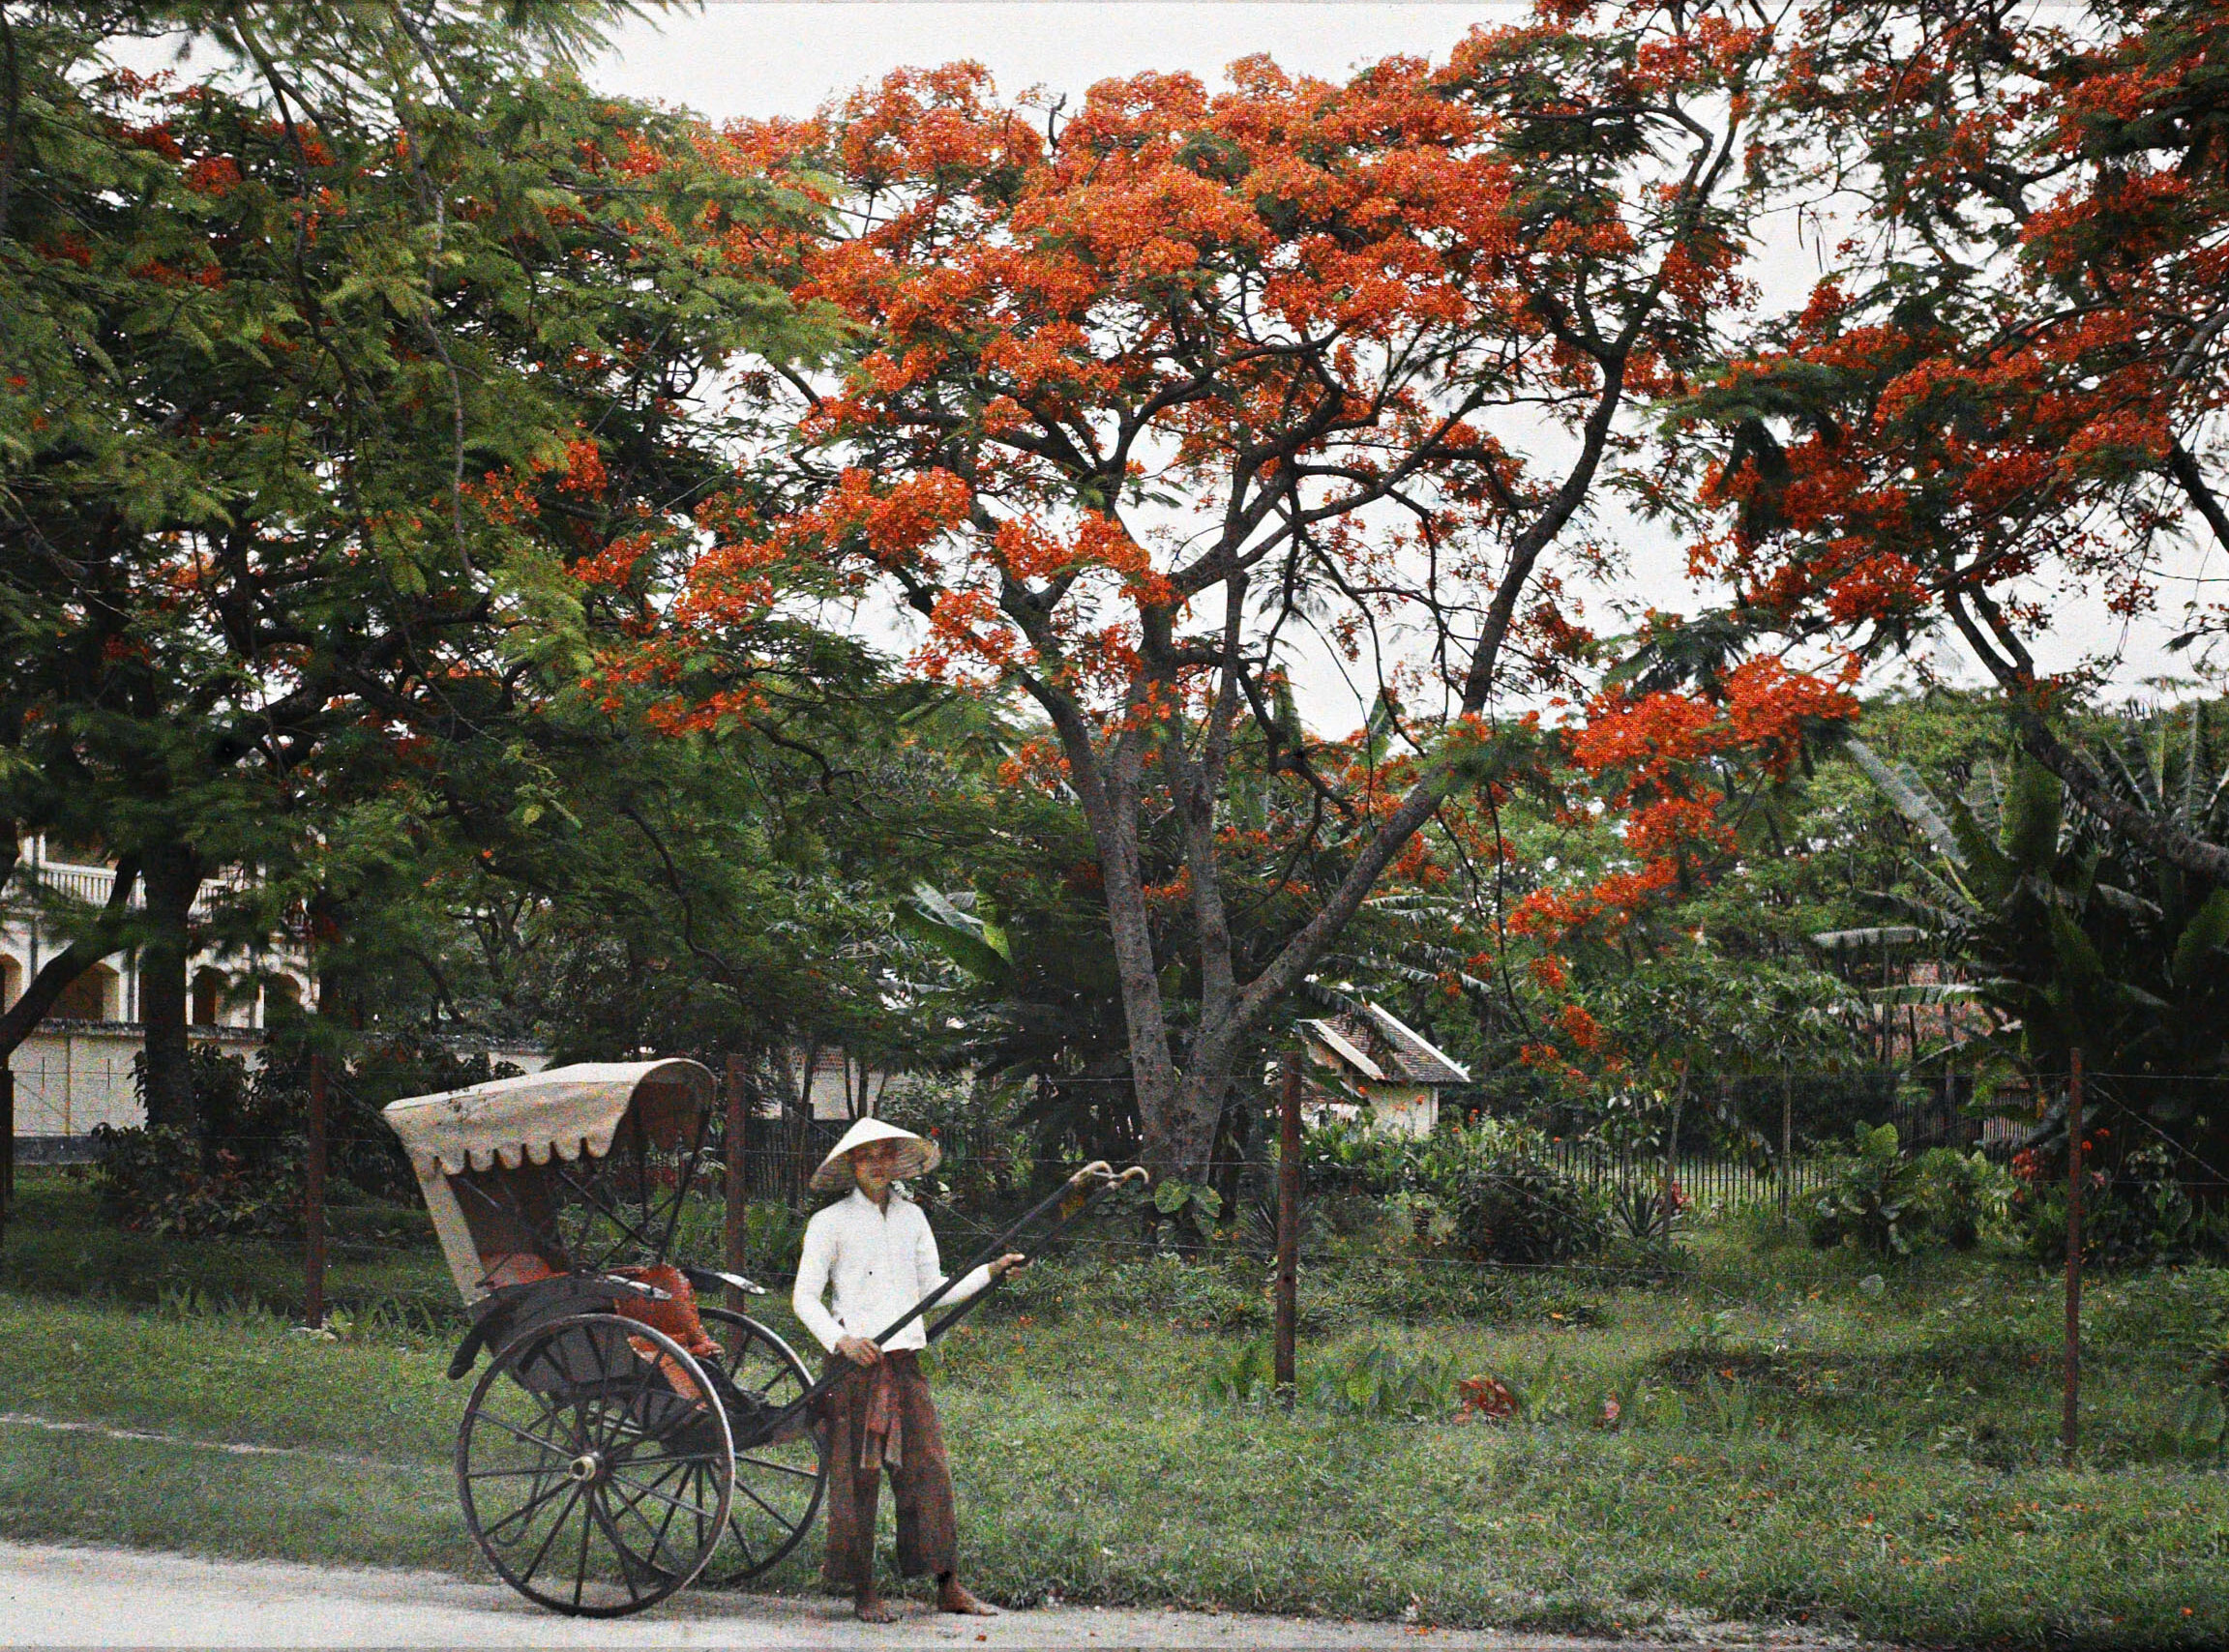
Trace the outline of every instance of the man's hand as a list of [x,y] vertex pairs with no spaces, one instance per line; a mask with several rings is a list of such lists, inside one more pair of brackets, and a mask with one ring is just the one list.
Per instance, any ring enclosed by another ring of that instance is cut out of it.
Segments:
[[1018,1271],[1027,1265],[1026,1255],[1020,1254],[1007,1254],[989,1264],[990,1279],[996,1281],[1012,1272]]
[[881,1351],[876,1343],[866,1339],[852,1336],[839,1338],[834,1346],[834,1352],[862,1367],[872,1367],[881,1359]]

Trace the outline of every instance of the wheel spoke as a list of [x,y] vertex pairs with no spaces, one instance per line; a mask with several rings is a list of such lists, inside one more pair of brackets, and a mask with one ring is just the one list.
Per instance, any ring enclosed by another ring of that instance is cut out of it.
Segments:
[[[647,1527],[649,1523],[648,1517],[641,1514],[640,1505],[644,1497],[639,1494],[631,1499],[615,1494],[613,1500],[640,1519]],[[635,1489],[633,1483],[621,1481],[614,1475],[611,1480],[613,1484]],[[669,1478],[675,1465],[670,1465],[661,1474],[661,1479]]]
[[564,1528],[565,1522],[580,1500],[580,1489],[578,1483],[572,1483],[572,1495],[556,1517],[538,1549],[520,1576],[521,1584],[529,1583],[557,1537]]
[[[638,1413],[646,1418],[650,1414],[647,1401],[655,1396],[657,1386],[639,1369],[618,1380],[632,1385],[613,1397],[609,1427],[599,1440],[599,1449],[609,1449],[629,1428],[647,1434],[647,1422],[638,1422]],[[623,1343],[632,1358],[640,1360],[630,1345]],[[648,1369],[655,1372],[658,1368],[652,1363]]]
[[[703,1545],[700,1489],[697,1483],[698,1471],[695,1465],[691,1465],[683,1471],[690,1484],[690,1494],[697,1499],[690,1507],[698,1527],[698,1550],[701,1552]],[[676,1503],[668,1507],[658,1528],[652,1551],[654,1555],[663,1553],[674,1519],[681,1511],[682,1504]],[[632,1507],[640,1516],[639,1499]]]
[[685,1508],[689,1506],[663,1491],[626,1480],[613,1472],[609,1477],[611,1484],[623,1486],[641,1494],[677,1507]]
[[580,1606],[587,1569],[587,1555],[590,1536],[595,1524],[592,1504],[581,1520],[581,1529],[572,1597],[574,1606],[577,1609]]
[[808,1481],[817,1481],[819,1476],[817,1471],[804,1469],[739,1452],[735,1460],[740,1463],[745,1462]]
[[478,1419],[500,1429],[520,1440],[540,1448],[560,1459],[568,1459],[577,1454],[567,1447],[528,1432],[484,1410],[478,1414]]
[[[592,1522],[603,1530],[607,1540],[612,1547],[618,1559],[621,1579],[628,1591],[631,1602],[640,1604],[641,1594],[635,1581],[635,1556],[620,1538],[600,1498],[593,1490],[589,1493],[588,1508]],[[585,1573],[585,1540],[580,1569]],[[580,1584],[577,1578],[576,1601],[578,1605]]]
[[794,1533],[797,1528],[794,1523],[787,1519],[762,1498],[738,1479],[735,1483],[735,1489],[741,1491],[755,1503],[787,1533]]
[[552,1480],[549,1487],[530,1495],[526,1502],[483,1529],[484,1535],[492,1539],[507,1526],[532,1514],[575,1483],[563,1478]]
[[728,1529],[742,1552],[745,1569],[757,1568],[758,1563],[750,1542],[744,1530],[739,1514],[731,1501],[728,1523]]

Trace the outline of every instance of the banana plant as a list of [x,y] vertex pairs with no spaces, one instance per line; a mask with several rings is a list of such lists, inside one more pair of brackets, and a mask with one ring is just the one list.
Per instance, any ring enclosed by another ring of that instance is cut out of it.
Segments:
[[[1965,794],[1944,799],[1908,765],[1892,763],[1853,738],[1849,754],[1933,851],[1919,893],[1899,902],[1967,964],[1972,979],[1961,988],[1892,989],[1972,994],[1996,1014],[1993,1042],[2030,1070],[2061,1073],[2077,1047],[2095,1071],[2126,1074],[2212,1074],[2229,1064],[2229,893],[2176,868],[2069,804],[2059,779],[2022,753],[2003,772],[1983,771]],[[2218,835],[2229,799],[2229,770],[2220,768],[2199,706],[2170,717],[2118,719],[2093,746],[2109,780],[2126,798],[2183,831]]]

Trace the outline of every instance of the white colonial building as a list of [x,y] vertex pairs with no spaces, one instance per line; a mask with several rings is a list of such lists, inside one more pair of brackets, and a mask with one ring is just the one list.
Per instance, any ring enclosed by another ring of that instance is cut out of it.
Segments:
[[[127,1126],[144,1122],[133,1083],[134,1060],[141,1046],[138,974],[134,956],[123,951],[105,958],[70,987],[8,1063],[15,1076],[15,1133],[19,1137],[80,1138],[99,1123]],[[189,1036],[251,1050],[261,1043],[262,1029],[282,999],[303,1006],[313,991],[307,955],[298,934],[282,931],[264,947],[242,953],[202,952],[189,960]],[[36,836],[21,842],[15,875],[0,896],[0,1007],[12,1005],[45,963],[69,943],[41,925],[42,887],[98,907],[107,901],[115,873],[97,851]],[[223,887],[214,879],[195,907],[202,912]]]

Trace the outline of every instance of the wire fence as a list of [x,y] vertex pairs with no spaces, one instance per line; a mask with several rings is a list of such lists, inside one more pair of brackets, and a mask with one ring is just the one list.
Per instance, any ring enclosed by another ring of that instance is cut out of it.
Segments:
[[90,1156],[92,1127],[103,1122],[130,1123],[138,1111],[130,1060],[120,1062],[111,1056],[49,1056],[42,1053],[24,1058],[14,1070],[16,1134],[32,1141],[17,1147],[18,1163],[65,1162],[74,1156]]
[[[1155,1218],[1151,1203],[1108,1208],[1039,1254],[1087,1273],[1049,1270],[1016,1286],[1010,1315],[1085,1285],[1094,1303],[1177,1326],[1257,1335],[1273,1327],[1280,1372],[1291,1373],[1294,1332],[1385,1320],[1583,1320],[1619,1287],[1664,1285],[1733,1308],[1756,1287],[1679,1249],[1679,1225],[1762,1209],[1802,1219],[1802,1201],[1851,1169],[1852,1129],[1894,1125],[1902,1150],[1981,1151],[2011,1165],[2031,1195],[2056,1187],[2065,1226],[2063,1451],[2070,1460],[2078,1444],[2084,1200],[2105,1200],[2135,1170],[2229,1209],[2229,1079],[2104,1073],[1979,1085],[1968,1077],[1737,1075],[1692,1082],[1694,1109],[1624,1117],[1625,1136],[1561,1132],[1554,1108],[1536,1106],[1514,1153],[1528,1163],[1485,1170],[1526,1191],[1550,1178],[1549,1206],[1576,1188],[1595,1195],[1590,1216],[1568,1234],[1500,1252],[1471,1231],[1431,1234],[1403,1200],[1443,1172],[1427,1162],[1445,1143],[1382,1139],[1372,1163],[1338,1162],[1336,1135],[1279,1155],[1261,1117],[1203,1171],[1222,1196],[1209,1232]],[[301,1250],[303,1318],[321,1326],[335,1305],[414,1330],[453,1333],[465,1305],[430,1254],[432,1229],[415,1205],[416,1174],[382,1123],[371,1089],[312,1066],[301,1130],[241,1129],[208,1141],[183,1180],[260,1211],[261,1236]],[[754,1114],[731,1070],[729,1095],[712,1108],[685,1153],[649,1149],[646,1124],[630,1175],[644,1203],[640,1249],[751,1273],[778,1291],[787,1283],[806,1215],[822,1201],[810,1180],[851,1120]],[[1081,1152],[1031,1138],[1025,1128],[923,1123],[942,1148],[940,1165],[918,1187],[955,1273],[972,1254],[1008,1243],[1005,1224],[1055,1185]],[[14,1076],[16,1163],[108,1154],[111,1173],[178,1144],[73,1132],[72,1090],[35,1070]],[[1771,1288],[1851,1271],[1774,1252]],[[327,1264],[380,1264],[343,1293],[329,1290]],[[587,1164],[542,1165],[569,1187]],[[1479,1107],[1449,1108],[1442,1128],[1456,1128]],[[1288,1098],[1284,1119],[1297,1141],[1298,1104]],[[1901,1259],[1884,1253],[1866,1265],[1894,1271]],[[1312,1318],[1298,1312],[1303,1275]],[[461,1280],[471,1259],[449,1254]],[[648,1214],[661,1197],[671,1221]]]
[[[1693,1221],[1761,1208],[1799,1216],[1846,1161],[1850,1125],[1894,1124],[1906,1149],[1981,1150],[2004,1163],[2036,1143],[2046,1155],[2066,1081],[2050,1076],[1980,1089],[1967,1074],[1917,1079],[1880,1071],[1852,1074],[1745,1074],[1695,1078],[1677,1144],[1646,1136],[1620,1143],[1595,1135],[1550,1135],[1554,1114],[1532,1139],[1549,1172],[1593,1194],[1640,1204],[1664,1195]],[[2109,1170],[2145,1151],[2197,1199],[2229,1202],[2216,1136],[2229,1122],[2229,1079],[2105,1073],[2089,1075],[2088,1145]],[[346,1075],[331,1080],[324,1156],[335,1257],[355,1260],[425,1246],[414,1172],[377,1115],[378,1099]],[[1032,1140],[1025,1128],[918,1122],[942,1147],[942,1165],[919,1194],[953,1233],[971,1231],[1038,1197],[1084,1153]],[[851,1120],[760,1113],[746,1116],[742,1151],[730,1154],[724,1106],[716,1106],[704,1141],[703,1196],[723,1200],[731,1170],[740,1205],[773,1207],[800,1220],[822,1202],[810,1178]],[[1207,1184],[1222,1195],[1218,1224],[1223,1240],[1263,1246],[1273,1225],[1276,1165],[1271,1132],[1258,1119],[1236,1154],[1222,1154],[1204,1167]],[[31,1067],[15,1072],[15,1164],[89,1163],[104,1148],[74,1124],[59,1076]],[[300,1197],[307,1132],[262,1132],[221,1138],[215,1174],[232,1177],[244,1198],[265,1183],[275,1208]],[[1311,1200],[1390,1190],[1313,1162]],[[1103,1231],[1092,1241],[1110,1255],[1167,1248],[1165,1238]],[[1453,1259],[1392,1244],[1377,1261],[1388,1266],[1447,1266]],[[1492,1075],[1463,1100],[1487,1101],[1502,1075]],[[1441,1128],[1453,1128],[1468,1108],[1445,1106]],[[283,1209],[267,1230],[300,1232]],[[1358,1254],[1350,1247],[1321,1265],[1347,1266]],[[1512,1092],[1523,1096],[1531,1076],[1511,1075]],[[1107,1157],[1134,1157],[1116,1142]]]

